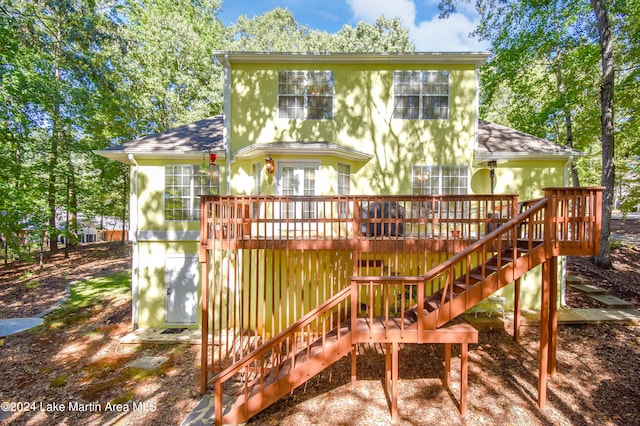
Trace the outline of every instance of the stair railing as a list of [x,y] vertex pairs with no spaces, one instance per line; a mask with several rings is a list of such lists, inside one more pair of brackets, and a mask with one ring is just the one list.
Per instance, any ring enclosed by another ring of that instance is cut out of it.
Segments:
[[338,340],[350,332],[343,324],[348,318],[347,312],[352,294],[352,289],[347,287],[334,295],[323,304],[312,310],[278,335],[266,342],[237,362],[223,370],[208,382],[215,387],[215,414],[216,424],[223,415],[222,387],[224,383],[240,375],[242,383],[236,383],[236,394],[244,396],[246,401],[253,394],[262,393],[268,385],[266,376],[274,376],[276,382],[285,363],[290,370],[295,369],[297,360],[301,350],[307,350],[307,360],[311,355],[311,345],[318,339],[323,339],[319,347],[323,348],[330,331],[334,331]]
[[[425,328],[437,328],[459,315],[493,293],[501,287],[517,278],[547,258],[564,255],[597,255],[600,249],[601,218],[602,210],[602,187],[590,187],[588,188],[545,188],[545,197],[522,205],[525,210],[493,231],[427,272],[425,276],[427,284],[440,279],[444,284],[441,302],[436,318],[426,319]],[[466,275],[465,284],[467,289],[471,288],[470,273],[475,266],[480,266],[479,289],[464,292],[464,297],[455,297],[454,283],[457,277]],[[496,256],[496,264],[494,269],[488,271],[486,262],[491,256]],[[502,272],[501,282],[486,279],[495,272]],[[539,250],[535,255],[534,250],[544,242],[544,250]],[[508,270],[503,270],[507,265],[511,265]],[[507,257],[505,250],[510,250]]]
[[[351,316],[351,326],[352,332],[357,334],[360,341],[368,341],[375,332],[383,333],[386,340],[390,338],[390,332],[397,334],[401,340],[405,333],[415,333],[415,329],[409,330],[410,326],[416,319],[424,317],[425,280],[423,276],[357,276],[351,278],[352,300],[351,312],[357,313]],[[358,318],[366,321],[367,327],[360,330],[357,327]],[[417,330],[418,334],[422,332],[422,323],[418,321]],[[413,305],[418,307],[413,315],[410,310]]]
[[[490,287],[486,285],[485,278],[493,272],[488,273],[485,262],[497,253],[497,267],[498,271],[511,262],[502,258],[502,254],[505,249],[512,249],[512,256],[514,263],[518,255],[518,243],[524,239],[526,246],[532,249],[536,240],[542,241],[544,237],[543,229],[536,226],[545,212],[548,205],[548,199],[544,198],[536,202],[528,209],[489,233],[482,239],[471,244],[466,248],[427,272],[425,276],[427,284],[436,280],[441,280],[444,284],[437,318],[428,319],[423,327],[433,329],[441,326],[475,305],[498,289],[495,285]],[[455,278],[466,274],[466,285],[469,289],[471,285],[469,272],[476,266],[481,266],[480,291],[470,292],[465,292],[463,299],[456,297],[454,284]]]

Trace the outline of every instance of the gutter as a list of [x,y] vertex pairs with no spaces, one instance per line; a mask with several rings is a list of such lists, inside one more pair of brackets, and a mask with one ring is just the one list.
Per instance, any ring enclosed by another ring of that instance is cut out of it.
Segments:
[[476,85],[474,107],[475,120],[474,121],[474,151],[478,152],[477,151],[479,146],[479,100],[480,78],[479,74],[480,70],[480,64],[477,64],[476,67],[475,80],[476,78]]
[[130,208],[130,227],[129,238],[132,243],[133,252],[132,255],[132,320],[133,330],[138,329],[139,319],[138,309],[139,291],[139,263],[138,226],[139,212],[138,199],[138,172],[139,166],[132,154],[128,154],[128,158],[131,164],[133,164],[132,193],[133,202],[130,204],[135,204],[135,209]]

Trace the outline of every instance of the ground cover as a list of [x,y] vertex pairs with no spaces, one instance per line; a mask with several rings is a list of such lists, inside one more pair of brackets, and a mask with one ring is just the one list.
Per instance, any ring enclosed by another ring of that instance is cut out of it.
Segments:
[[[33,264],[14,264],[0,269],[0,318],[18,317],[39,312],[64,296],[67,283],[93,276],[108,275],[71,285],[72,297],[35,330],[8,337],[0,348],[1,379],[0,402],[14,411],[0,410],[2,424],[48,425],[53,424],[84,425],[178,425],[198,402],[199,347],[186,345],[122,345],[117,339],[130,331],[129,252],[115,243],[91,245],[70,253],[69,259],[59,254],[47,259],[43,271]],[[640,330],[638,326],[561,326],[558,337],[558,373],[549,379],[548,402],[542,411],[537,407],[538,327],[532,323],[522,327],[520,343],[513,342],[511,324],[507,319],[504,328],[480,332],[480,343],[470,347],[469,406],[466,418],[460,418],[453,398],[457,398],[457,365],[454,361],[452,393],[441,386],[442,348],[429,345],[407,345],[400,351],[399,425],[436,423],[464,425],[543,424],[577,425],[586,424],[620,425],[639,424],[640,412]],[[344,425],[390,425],[389,408],[381,387],[384,360],[379,347],[360,347],[357,389],[350,389],[350,360],[344,359],[253,419],[249,424]],[[617,243],[613,254],[615,270],[599,271],[586,259],[569,259],[569,269],[637,305],[640,300],[638,223],[616,222],[615,233],[624,233],[626,241]],[[140,370],[126,365],[142,356],[167,356],[169,360],[156,370]],[[594,302],[570,290],[566,301],[573,307],[595,307]]]

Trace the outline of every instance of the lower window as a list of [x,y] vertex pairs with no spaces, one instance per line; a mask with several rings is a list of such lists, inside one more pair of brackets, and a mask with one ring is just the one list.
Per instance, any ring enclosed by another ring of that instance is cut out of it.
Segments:
[[219,177],[218,166],[208,166],[206,169],[198,165],[167,165],[165,168],[165,220],[194,221],[200,219],[200,195],[219,195]]
[[432,166],[414,166],[413,173],[413,195],[463,195],[468,193],[469,183],[468,166],[446,166],[434,165]]

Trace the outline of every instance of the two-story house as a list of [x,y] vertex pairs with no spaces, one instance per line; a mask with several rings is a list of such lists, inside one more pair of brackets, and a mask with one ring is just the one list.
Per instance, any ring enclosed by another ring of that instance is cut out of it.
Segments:
[[[568,181],[568,168],[577,153],[544,140],[478,119],[479,69],[489,54],[483,53],[248,53],[218,52],[215,58],[225,70],[224,116],[212,117],[98,152],[102,156],[131,164],[131,201],[130,238],[134,243],[133,268],[133,327],[199,326],[200,293],[198,259],[200,207],[199,195],[308,196],[517,194],[520,201],[542,197],[543,188],[565,186]],[[539,271],[534,270],[522,280],[522,308],[535,308],[539,303]],[[279,217],[318,217],[316,203],[282,204]],[[257,202],[247,215],[257,217],[267,214]],[[502,289],[511,304],[513,288]]]

